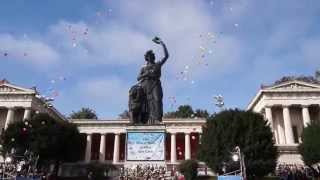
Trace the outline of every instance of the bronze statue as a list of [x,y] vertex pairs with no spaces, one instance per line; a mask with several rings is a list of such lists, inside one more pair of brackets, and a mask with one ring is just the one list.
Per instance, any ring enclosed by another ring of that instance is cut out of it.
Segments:
[[163,93],[160,79],[161,75],[161,66],[165,63],[169,56],[166,46],[160,38],[156,37],[152,41],[163,46],[165,56],[163,59],[157,62],[155,60],[155,55],[152,50],[147,51],[144,56],[147,63],[142,68],[138,76],[138,84],[132,87],[129,92],[129,104],[130,118],[133,123],[149,124],[153,124],[158,123],[162,121],[163,111],[163,102],[162,104]]

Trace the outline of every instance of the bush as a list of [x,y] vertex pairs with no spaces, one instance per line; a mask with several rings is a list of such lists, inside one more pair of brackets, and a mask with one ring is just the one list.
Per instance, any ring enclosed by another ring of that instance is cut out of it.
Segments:
[[194,160],[184,160],[186,161],[181,162],[178,167],[178,169],[184,176],[186,180],[195,180],[197,176],[197,174],[198,162]]
[[299,151],[303,158],[302,158],[305,164],[309,166],[320,162],[320,140],[319,142],[320,136],[320,123],[312,123],[305,128],[304,129],[302,135],[302,142],[299,146]]
[[91,179],[94,180],[103,180],[108,176],[108,172],[109,172],[116,169],[116,167],[114,165],[110,164],[105,164],[98,162],[93,162],[89,164],[88,163],[87,170],[88,174],[91,174]]

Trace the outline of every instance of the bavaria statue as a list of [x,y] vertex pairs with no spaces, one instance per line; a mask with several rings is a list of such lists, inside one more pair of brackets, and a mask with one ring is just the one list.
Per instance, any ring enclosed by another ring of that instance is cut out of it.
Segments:
[[161,75],[161,69],[162,65],[166,62],[169,56],[166,46],[162,40],[158,37],[155,37],[152,41],[162,46],[164,51],[164,57],[159,61],[155,62],[155,55],[151,49],[147,51],[144,56],[146,63],[141,69],[137,79],[138,83],[132,87],[129,91],[129,105],[130,119],[132,123],[137,124],[157,124],[162,121],[163,111],[163,105],[162,101],[163,97],[163,93],[160,79]]

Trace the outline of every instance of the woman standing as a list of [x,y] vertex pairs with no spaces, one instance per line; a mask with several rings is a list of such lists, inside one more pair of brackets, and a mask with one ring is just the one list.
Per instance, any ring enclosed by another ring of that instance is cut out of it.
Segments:
[[161,69],[162,65],[166,62],[169,56],[166,46],[160,38],[156,37],[152,41],[156,43],[162,45],[164,52],[164,56],[161,60],[156,62],[155,59],[155,55],[152,50],[147,51],[145,55],[145,60],[147,63],[141,70],[137,78],[146,95],[146,111],[148,114],[148,123],[151,124],[157,123],[162,121],[163,111],[163,102],[162,104],[163,93],[160,79],[161,75]]

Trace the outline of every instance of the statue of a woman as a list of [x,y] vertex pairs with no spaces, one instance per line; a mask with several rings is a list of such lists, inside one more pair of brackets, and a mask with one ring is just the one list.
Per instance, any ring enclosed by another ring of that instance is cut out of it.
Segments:
[[148,115],[148,123],[151,124],[157,123],[162,121],[163,111],[163,102],[162,104],[163,93],[160,79],[161,75],[161,68],[164,63],[165,63],[169,56],[166,46],[160,38],[156,37],[152,41],[156,43],[162,45],[164,52],[164,56],[161,60],[156,62],[155,59],[155,55],[152,50],[147,51],[145,55],[144,56],[146,62],[147,62],[145,66],[143,67],[142,68],[139,74],[137,80],[138,78],[139,83],[143,89],[146,97],[146,111]]

